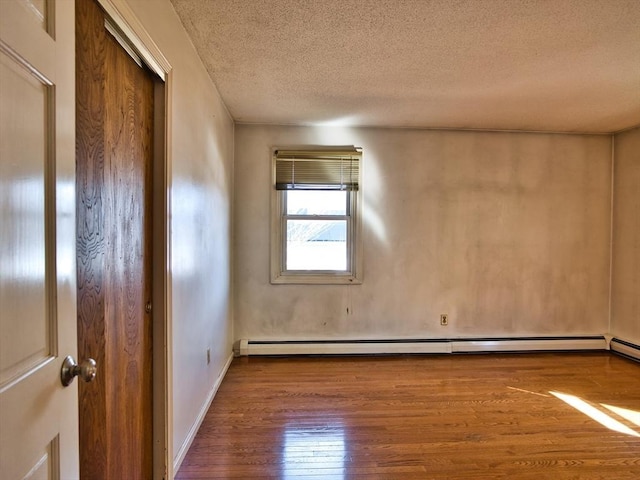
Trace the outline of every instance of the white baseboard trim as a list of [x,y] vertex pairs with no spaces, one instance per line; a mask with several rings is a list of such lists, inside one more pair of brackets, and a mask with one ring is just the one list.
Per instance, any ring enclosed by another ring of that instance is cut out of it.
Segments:
[[640,345],[638,345],[613,337],[610,343],[610,350],[636,360],[640,361]]
[[198,431],[224,378],[233,359],[233,354],[230,355],[212,388],[208,394],[207,398],[199,412],[194,423],[190,429],[173,462],[173,470],[174,474],[177,473]]
[[505,352],[556,351],[607,350],[607,343],[604,336],[586,336],[582,337],[546,337],[453,339],[361,340],[297,341],[255,341],[243,339],[239,342],[239,354],[243,356],[276,355],[367,355],[390,354],[440,354],[463,353]]

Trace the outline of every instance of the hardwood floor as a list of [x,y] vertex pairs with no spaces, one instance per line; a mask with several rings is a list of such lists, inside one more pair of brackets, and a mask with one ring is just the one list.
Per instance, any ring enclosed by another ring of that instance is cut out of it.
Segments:
[[[540,354],[290,358],[235,358],[178,473],[176,479],[499,479],[640,479],[640,364],[606,353],[583,354]],[[618,422],[609,428],[590,417]]]

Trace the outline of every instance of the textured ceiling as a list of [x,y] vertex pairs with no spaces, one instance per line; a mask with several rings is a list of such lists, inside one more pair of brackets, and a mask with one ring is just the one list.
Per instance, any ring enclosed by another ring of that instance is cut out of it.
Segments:
[[569,132],[614,132],[640,124],[640,0],[171,0],[177,12],[234,119],[241,123],[320,124],[408,127],[494,129]]

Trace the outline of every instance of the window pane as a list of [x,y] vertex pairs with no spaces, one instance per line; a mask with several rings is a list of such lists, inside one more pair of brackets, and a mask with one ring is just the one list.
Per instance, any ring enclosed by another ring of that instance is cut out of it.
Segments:
[[287,247],[286,270],[323,270],[346,271],[347,267],[347,220],[287,220]]
[[346,215],[347,198],[348,192],[344,191],[322,191],[301,190],[297,191],[286,191],[287,199],[287,215]]

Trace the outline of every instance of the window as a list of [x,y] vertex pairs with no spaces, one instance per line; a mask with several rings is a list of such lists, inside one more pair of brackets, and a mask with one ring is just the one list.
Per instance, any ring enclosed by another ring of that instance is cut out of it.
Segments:
[[318,150],[275,150],[273,159],[271,278],[272,283],[292,283],[345,284],[361,282],[361,239],[358,209],[360,185],[361,150],[353,147],[341,147],[336,149]]

